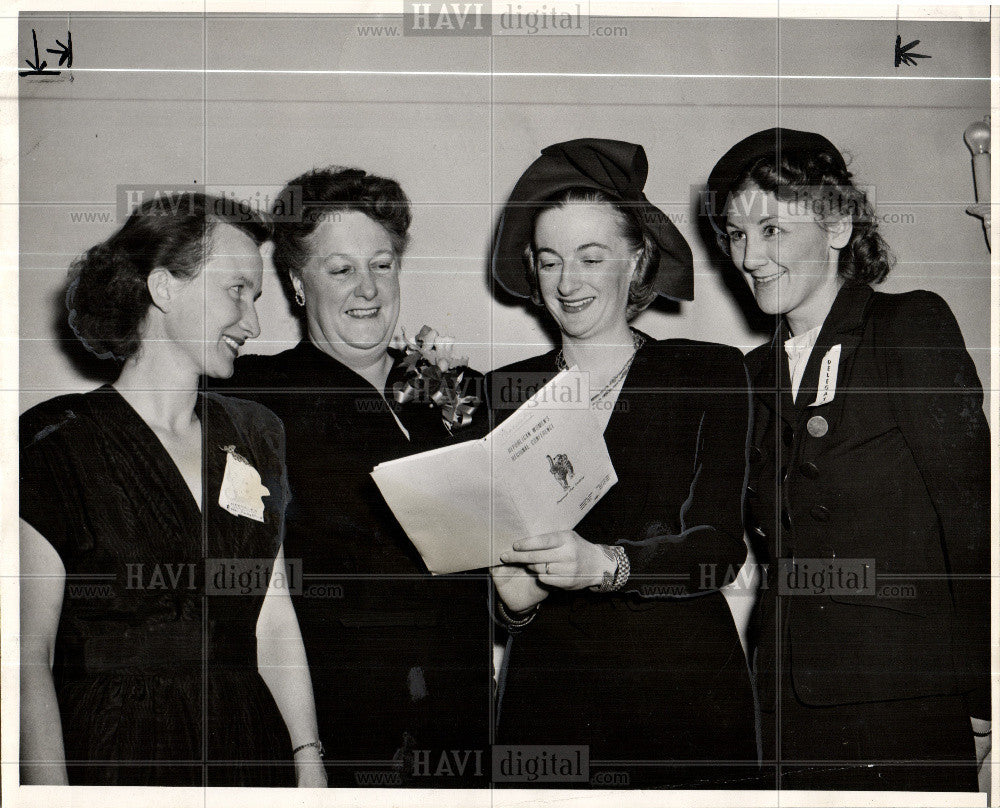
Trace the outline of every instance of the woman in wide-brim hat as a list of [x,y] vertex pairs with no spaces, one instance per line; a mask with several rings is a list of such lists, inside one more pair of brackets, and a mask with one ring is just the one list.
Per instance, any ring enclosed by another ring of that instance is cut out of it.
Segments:
[[[518,378],[537,385],[571,365],[589,374],[591,407],[599,421],[619,481],[573,530],[523,539],[493,569],[496,617],[512,632],[500,681],[497,736],[500,743],[586,746],[594,784],[607,787],[739,787],[756,769],[752,692],[748,669],[730,610],[718,588],[746,559],[741,515],[749,409],[746,373],[740,352],[733,347],[679,339],[656,341],[628,324],[660,294],[676,299],[693,299],[692,255],[686,241],[669,219],[642,194],[648,166],[642,146],[612,140],[584,139],[548,146],[517,182],[497,226],[492,255],[493,277],[508,291],[542,304],[561,331],[561,347],[491,373],[486,391],[524,389]],[[512,411],[508,401],[492,410],[498,421]],[[574,785],[561,776],[558,786]]]

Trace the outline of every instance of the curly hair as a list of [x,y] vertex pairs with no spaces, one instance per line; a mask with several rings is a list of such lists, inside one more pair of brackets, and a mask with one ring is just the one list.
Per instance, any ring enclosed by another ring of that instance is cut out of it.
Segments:
[[164,268],[177,278],[190,279],[196,277],[212,247],[211,240],[216,227],[223,223],[234,226],[252,239],[258,246],[269,238],[269,228],[262,218],[246,211],[232,218],[219,215],[221,199],[203,194],[171,192],[156,195],[134,210],[121,228],[106,240],[89,249],[71,265],[66,299],[70,326],[77,337],[96,357],[123,362],[138,351],[141,339],[140,328],[153,301],[146,282],[154,268]]
[[[660,254],[658,245],[645,229],[635,210],[618,198],[598,189],[586,188],[571,188],[560,192],[542,203],[534,213],[534,223],[547,210],[575,203],[608,205],[615,215],[621,235],[631,251],[640,253],[632,280],[629,285],[626,312],[627,321],[631,321],[649,306],[657,296],[654,283],[659,265]],[[537,264],[533,245],[530,241],[524,248],[525,269],[531,290],[531,301],[537,305],[543,305],[539,286]]]
[[369,174],[362,169],[330,166],[311,170],[288,182],[276,199],[272,209],[275,214],[273,262],[287,295],[294,297],[290,279],[298,276],[311,256],[308,238],[324,220],[345,212],[362,212],[387,231],[397,256],[402,256],[408,244],[408,232],[412,219],[409,199],[395,180]]
[[888,245],[879,233],[876,215],[866,193],[854,184],[852,174],[843,162],[827,150],[783,149],[778,158],[773,155],[759,159],[747,166],[733,182],[728,193],[737,193],[752,184],[786,202],[806,202],[820,221],[827,217],[851,216],[853,227],[851,237],[839,254],[838,273],[846,280],[867,284],[878,284],[886,278],[896,261]]

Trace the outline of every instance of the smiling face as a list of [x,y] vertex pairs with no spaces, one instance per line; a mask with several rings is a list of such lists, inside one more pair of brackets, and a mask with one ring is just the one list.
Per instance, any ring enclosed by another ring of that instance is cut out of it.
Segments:
[[347,211],[323,221],[310,236],[311,256],[297,277],[292,275],[293,287],[305,297],[307,326],[310,338],[320,349],[352,368],[366,367],[383,358],[395,328],[399,313],[399,258],[396,254],[388,231],[365,214],[357,211]]
[[800,334],[822,324],[843,282],[838,272],[839,250],[845,246],[851,235],[850,218],[826,223],[817,217],[808,201],[798,203],[779,200],[773,193],[764,191],[754,184],[744,186],[730,201],[726,211],[729,252],[736,267],[741,270],[761,310],[766,313],[785,315],[792,333]]
[[535,225],[534,250],[539,290],[544,304],[566,337],[582,340],[599,338],[627,328],[626,310],[630,282],[640,253],[631,249],[622,232],[618,213],[610,205],[599,203],[568,203],[540,213]]
[[217,378],[229,378],[233,373],[234,361],[244,341],[259,336],[260,330],[255,304],[261,293],[263,266],[260,251],[253,239],[232,225],[219,223],[209,237],[209,252],[199,273],[194,278],[172,282],[171,299],[163,318],[165,335],[178,349],[178,365],[189,363],[193,372]]

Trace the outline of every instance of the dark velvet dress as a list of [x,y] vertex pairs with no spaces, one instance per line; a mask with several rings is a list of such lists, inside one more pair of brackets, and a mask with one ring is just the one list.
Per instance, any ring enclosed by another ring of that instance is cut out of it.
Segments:
[[[282,428],[275,416],[254,403],[204,393],[197,404],[203,432],[203,513],[178,470],[152,430],[113,387],[107,386],[86,394],[61,396],[32,408],[20,418],[20,516],[43,535],[59,553],[67,575],[53,667],[70,785],[294,785],[289,735],[257,667],[255,626],[266,589],[266,577],[259,576],[279,550],[286,497]],[[219,505],[220,488],[230,452],[236,452],[256,469],[270,494],[263,497],[263,522],[230,513]],[[228,580],[250,585],[230,589]]]
[[[369,473],[378,463],[484,434],[489,420],[480,407],[471,424],[449,437],[437,409],[413,404],[397,408],[396,413],[411,435],[407,440],[382,396],[367,381],[305,340],[277,356],[241,356],[225,391],[263,403],[283,420],[288,441],[288,470],[292,499],[287,516],[286,558],[301,561],[305,587],[294,599],[314,683],[319,724],[331,786],[481,787],[489,784],[489,724],[492,706],[491,648],[486,573],[432,577],[381,496]],[[391,401],[391,386],[404,375],[399,352],[390,351],[396,361],[386,383],[386,398]],[[469,373],[470,391],[482,381],[481,374]]]
[[[624,590],[607,594],[552,589],[532,623],[511,638],[500,684],[497,737],[499,743],[584,746],[589,753],[589,785],[604,788],[739,788],[753,786],[757,765],[752,688],[747,663],[730,610],[718,588],[743,565],[747,552],[743,537],[741,507],[746,465],[749,396],[742,355],[732,347],[683,340],[648,341],[635,356],[604,435],[619,481],[575,528],[587,541],[624,546],[632,571]],[[487,376],[487,390],[519,389],[519,378],[536,385],[557,372],[555,351],[498,370]],[[565,788],[586,787],[588,783],[559,778],[545,785]]]

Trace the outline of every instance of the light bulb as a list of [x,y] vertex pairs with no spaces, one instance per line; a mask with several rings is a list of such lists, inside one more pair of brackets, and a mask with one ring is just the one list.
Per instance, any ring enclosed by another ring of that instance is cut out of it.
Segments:
[[964,133],[964,139],[973,155],[989,153],[991,139],[989,125],[984,121],[976,121],[968,126]]

